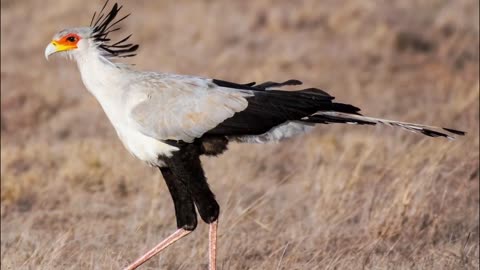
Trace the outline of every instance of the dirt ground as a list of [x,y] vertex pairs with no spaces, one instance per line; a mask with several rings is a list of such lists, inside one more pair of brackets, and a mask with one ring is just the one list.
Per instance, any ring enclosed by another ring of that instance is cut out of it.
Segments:
[[[324,125],[307,134],[278,144],[258,145],[231,144],[228,152],[219,158],[204,158],[203,162],[211,186],[221,206],[218,269],[479,269],[479,3],[474,0],[320,1],[316,0],[180,1],[124,1],[125,11],[134,13],[123,24],[122,34],[134,33],[133,40],[141,45],[139,55],[127,61],[140,69],[198,75],[240,82],[299,79],[308,87],[319,87],[334,95],[338,101],[356,104],[366,115],[463,129],[469,134],[455,141],[426,137],[387,127]],[[1,0],[1,269],[120,269],[172,232],[176,226],[172,202],[160,173],[130,156],[121,144],[97,102],[84,88],[75,63],[54,56],[47,62],[44,58],[44,50],[54,34],[66,27],[88,25],[93,12],[101,7],[103,1],[31,0]],[[208,227],[201,222],[195,232],[146,264],[141,269],[206,269]]]

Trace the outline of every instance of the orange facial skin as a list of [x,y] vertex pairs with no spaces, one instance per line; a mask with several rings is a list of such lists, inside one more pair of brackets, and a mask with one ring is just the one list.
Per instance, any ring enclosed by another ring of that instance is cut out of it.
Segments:
[[62,51],[74,49],[76,49],[78,41],[80,41],[81,38],[77,34],[71,33],[64,36],[58,40],[52,40],[52,44],[56,47],[57,51],[57,52]]

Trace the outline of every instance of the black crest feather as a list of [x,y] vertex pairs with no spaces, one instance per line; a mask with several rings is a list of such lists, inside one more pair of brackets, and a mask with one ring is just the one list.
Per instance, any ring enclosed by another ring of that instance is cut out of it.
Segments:
[[119,11],[124,7],[115,3],[112,8],[108,13],[103,13],[109,1],[107,0],[98,14],[95,12],[91,20],[90,26],[93,30],[92,36],[96,42],[98,42],[98,46],[106,52],[107,56],[116,57],[131,57],[136,55],[135,51],[139,48],[138,44],[127,43],[127,40],[132,36],[131,34],[117,42],[113,43],[107,35],[111,33],[120,30],[119,23],[131,15],[129,14],[126,15],[117,20],[116,18],[119,12]]

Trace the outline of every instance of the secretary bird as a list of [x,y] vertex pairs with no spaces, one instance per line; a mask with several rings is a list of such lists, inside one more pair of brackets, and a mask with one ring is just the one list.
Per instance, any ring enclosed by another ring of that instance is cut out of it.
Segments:
[[114,58],[134,56],[139,45],[127,43],[130,35],[114,43],[108,35],[120,29],[117,25],[131,14],[116,19],[122,7],[115,3],[109,12],[104,13],[108,0],[98,14],[94,13],[89,27],[70,28],[58,32],[45,50],[45,58],[55,53],[59,53],[76,61],[85,87],[99,102],[124,145],[132,155],[161,171],[174,203],[177,226],[176,231],[124,269],[135,269],[171,244],[192,232],[197,226],[196,209],[203,221],[209,224],[209,270],[216,270],[216,253],[217,225],[220,209],[208,185],[200,161],[200,155],[219,155],[225,151],[230,140],[241,143],[259,143],[276,142],[310,130],[316,124],[343,123],[365,125],[385,124],[432,137],[444,137],[452,139],[457,135],[464,135],[464,131],[368,117],[359,114],[360,109],[352,105],[334,102],[334,97],[316,87],[295,91],[282,91],[277,88],[303,84],[297,80],[289,80],[282,82],[272,82],[240,84],[221,80],[191,76],[133,70],[131,66],[114,62]]

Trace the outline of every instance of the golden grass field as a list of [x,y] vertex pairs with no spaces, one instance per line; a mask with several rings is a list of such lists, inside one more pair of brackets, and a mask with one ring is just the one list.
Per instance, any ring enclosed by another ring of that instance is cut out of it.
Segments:
[[[143,1],[124,1],[124,10],[134,13],[123,25],[122,34],[134,33],[133,40],[141,44],[140,53],[128,61],[140,69],[199,75],[240,82],[299,79],[308,87],[318,87],[328,91],[340,101],[361,107],[366,115],[449,127],[467,131],[468,135],[455,141],[426,137],[387,127],[324,125],[307,134],[278,144],[258,145],[230,144],[230,151],[218,158],[204,158],[203,163],[211,186],[221,206],[218,265],[221,270],[250,269],[479,269],[479,2],[474,0],[321,1],[317,0],[179,1]],[[93,12],[103,6],[103,1],[31,0],[1,0],[1,269],[119,269],[156,244],[176,229],[173,205],[160,173],[132,157],[124,149],[96,100],[85,90],[75,64],[54,55],[48,63],[44,58],[44,49],[56,32],[66,27],[88,25]],[[200,222],[195,232],[156,257],[140,269],[207,269],[208,226]]]

